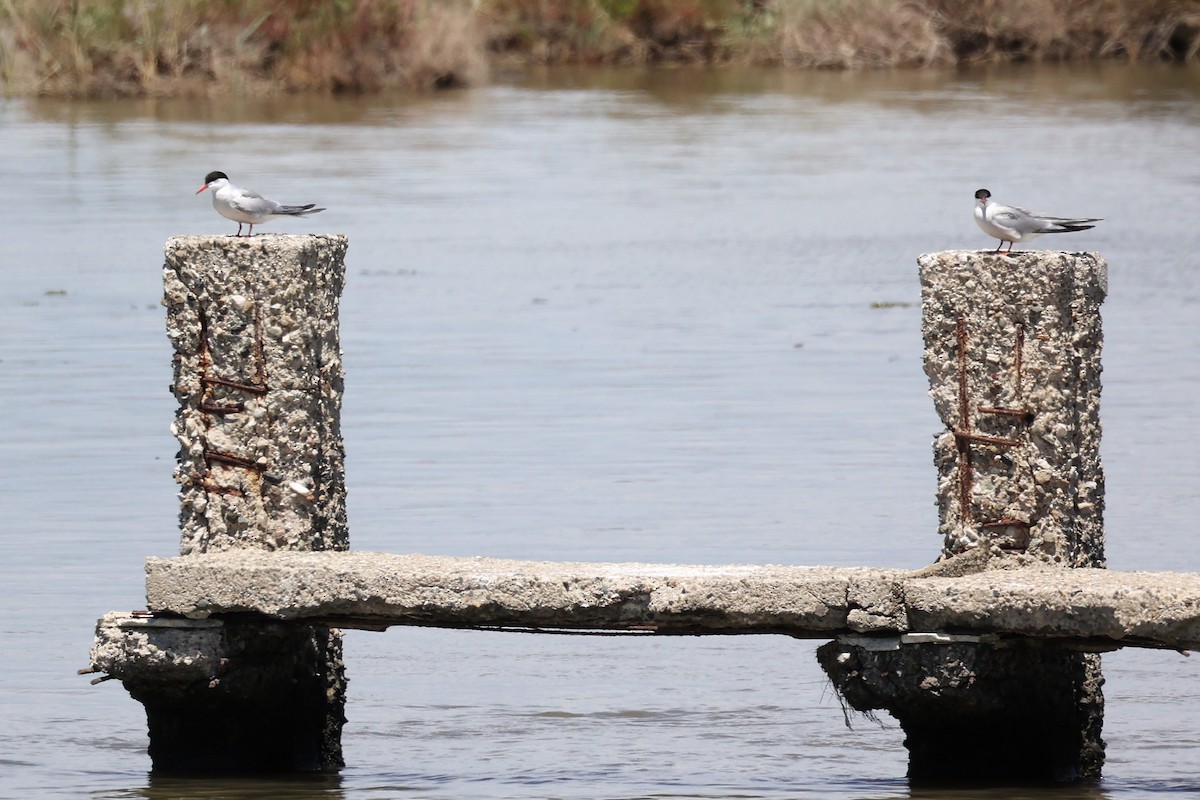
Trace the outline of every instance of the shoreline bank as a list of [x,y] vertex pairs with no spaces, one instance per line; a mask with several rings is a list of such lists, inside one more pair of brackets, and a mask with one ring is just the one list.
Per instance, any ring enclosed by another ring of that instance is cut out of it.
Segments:
[[1105,60],[1200,63],[1200,0],[1100,0],[1064,3],[1053,0],[980,0],[971,4],[944,0],[411,0],[244,0],[238,4],[211,0],[0,0],[0,89],[7,96],[116,97],[286,93],[290,92],[367,93],[389,90],[434,90],[483,84],[493,69],[554,64],[611,65],[733,65],[836,70],[940,67],[1025,61],[1052,62]]

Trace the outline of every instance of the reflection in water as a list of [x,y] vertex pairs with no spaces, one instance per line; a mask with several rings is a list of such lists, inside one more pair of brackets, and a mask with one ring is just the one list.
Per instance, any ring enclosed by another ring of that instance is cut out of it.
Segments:
[[[1,566],[9,665],[0,676],[4,796],[532,797],[905,798],[903,735],[891,721],[847,729],[807,644],[774,636],[604,641],[421,630],[347,634],[350,689],[344,774],[291,781],[146,779],[145,715],[115,684],[89,687],[77,675],[96,615],[143,602],[142,558],[176,551],[169,359],[160,309],[162,242],[168,235],[219,231],[209,202],[192,194],[205,172],[219,168],[274,196],[303,196],[329,208],[319,219],[277,222],[276,232],[337,231],[350,236],[349,279],[342,307],[349,512],[355,549],[548,559],[924,566],[937,551],[929,441],[938,428],[921,370],[916,255],[924,251],[993,245],[974,228],[972,192],[980,186],[1030,205],[1093,212],[1107,221],[1071,245],[1101,251],[1111,264],[1105,350],[1104,440],[1111,567],[1200,570],[1200,540],[1186,535],[1200,514],[1193,436],[1200,377],[1200,234],[1189,198],[1200,178],[1193,163],[1200,76],[1194,68],[1090,66],[810,74],[744,70],[551,70],[502,75],[494,88],[426,97],[0,102],[8,192],[0,194],[6,277],[0,296],[0,396],[6,400],[0,467],[10,547]],[[1109,765],[1100,788],[912,793],[913,797],[1129,798],[1195,792],[1195,662],[1156,652],[1105,655]]]
[[[927,111],[952,110],[966,99],[998,109],[1007,102],[1062,109],[1069,106],[1073,113],[1087,113],[1091,104],[1189,103],[1200,99],[1200,70],[1172,64],[1131,69],[1122,64],[1100,62],[1092,64],[1041,65],[1036,69],[1021,65],[865,72],[804,70],[798,71],[743,69],[653,71],[587,68],[530,70],[510,76],[515,84],[535,89],[636,92],[683,113],[702,108],[719,97],[773,93],[810,98],[825,104],[870,102],[889,107]],[[1094,112],[1107,117],[1115,112],[1112,106]]]
[[915,789],[905,795],[913,800],[1050,800],[1108,800],[1113,796],[1101,786],[1056,787],[1052,786],[1039,788],[1031,787],[1010,787],[987,789],[981,789],[965,787],[952,787],[933,789]]
[[[622,105],[631,112],[648,100],[675,114],[743,112],[746,98],[774,94],[826,104],[863,103],[928,113],[965,110],[964,106],[995,112],[1084,114],[1100,117],[1152,114],[1158,109],[1174,115],[1200,113],[1200,69],[1170,64],[1131,67],[1113,62],[1043,65],[1035,69],[1020,65],[864,72],[743,68],[658,70],[585,67],[530,68],[495,75],[495,85],[554,92],[612,93],[634,102]],[[116,124],[141,119],[165,123],[372,125],[473,112],[477,92],[453,91],[435,94],[333,95],[283,95],[263,97],[140,98],[83,103],[50,99],[23,100],[33,118],[64,124]]]
[[126,797],[148,800],[256,800],[339,800],[346,797],[342,789],[342,777],[335,775],[319,775],[245,776],[215,777],[210,775],[196,776],[177,775],[167,776],[152,773],[145,788],[131,791]]

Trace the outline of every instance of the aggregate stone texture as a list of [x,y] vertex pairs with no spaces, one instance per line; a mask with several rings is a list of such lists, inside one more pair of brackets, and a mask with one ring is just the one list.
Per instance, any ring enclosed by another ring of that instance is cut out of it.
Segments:
[[944,539],[943,558],[982,546],[1020,551],[1063,566],[1104,566],[1103,508],[1104,482],[1099,453],[1101,432],[1099,413],[1102,334],[1100,308],[1107,291],[1107,263],[1098,254],[1021,250],[1010,256],[977,251],[948,251],[923,255],[918,260],[922,291],[924,362],[936,411],[947,428],[934,441],[940,532]]
[[348,548],[344,475],[344,449],[340,426],[343,374],[339,337],[338,306],[344,282],[347,241],[343,235],[265,235],[251,237],[193,236],[170,238],[165,246],[164,289],[168,336],[175,352],[172,390],[180,402],[172,428],[180,445],[175,477],[180,486],[182,554],[247,548],[265,550],[334,550]]
[[133,676],[149,682],[188,684],[201,681],[206,682],[219,673],[221,660],[225,655],[222,624],[218,621],[152,620],[118,612],[109,612],[98,621],[90,659],[92,669],[122,679]]

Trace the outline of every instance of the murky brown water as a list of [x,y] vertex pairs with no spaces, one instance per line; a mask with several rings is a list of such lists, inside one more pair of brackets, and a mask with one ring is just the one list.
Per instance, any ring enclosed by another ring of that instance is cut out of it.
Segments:
[[[1110,68],[1014,68],[986,73],[553,72],[501,77],[493,87],[439,97],[83,104],[0,101],[0,222],[6,279],[0,292],[0,491],[5,506],[2,620],[7,668],[0,672],[0,795],[16,797],[865,798],[946,796],[908,793],[899,729],[861,720],[849,731],[807,644],[774,637],[630,640],[406,630],[348,636],[351,689],[345,773],[336,778],[254,783],[149,779],[143,712],[115,683],[92,687],[78,675],[99,613],[142,605],[142,558],[176,551],[168,349],[159,305],[161,244],[170,234],[224,232],[230,227],[194,189],[212,168],[287,202],[320,201],[327,213],[267,229],[348,233],[350,277],[342,311],[352,546],[358,549],[551,559],[923,566],[938,551],[929,445],[937,426],[921,371],[916,255],[927,250],[990,246],[971,221],[973,190],[985,185],[1002,201],[1106,219],[1096,230],[1038,244],[1101,251],[1110,262],[1103,410],[1110,567],[1200,571],[1197,407],[1200,379],[1200,230],[1194,198],[1199,188],[1200,71]],[[1199,792],[1196,663],[1172,653],[1106,655],[1108,768],[1101,787],[1045,793],[983,792],[955,797],[1129,798]]]

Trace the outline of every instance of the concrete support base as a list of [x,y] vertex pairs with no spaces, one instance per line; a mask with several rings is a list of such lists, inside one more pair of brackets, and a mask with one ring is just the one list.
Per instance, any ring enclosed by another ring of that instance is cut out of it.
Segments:
[[149,735],[149,751],[155,772],[310,772],[336,770],[344,766],[340,737],[344,721],[345,683],[341,634],[321,626],[226,622],[220,629],[219,656],[213,677],[167,674],[151,669],[136,670],[122,681],[131,695],[145,706]]
[[880,652],[832,641],[818,649],[818,660],[843,699],[858,712],[886,710],[901,723],[909,753],[909,781],[920,784],[948,783],[985,785],[1060,783],[1099,779],[1104,759],[1104,744],[1100,737],[1103,709],[1099,655],[1077,653],[1054,645],[1031,643],[1003,648],[983,644],[913,645]]

